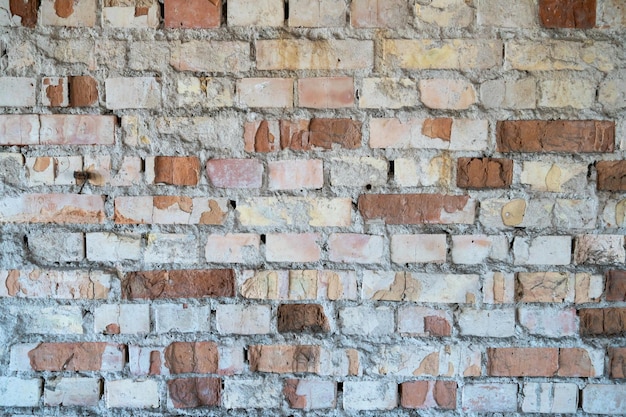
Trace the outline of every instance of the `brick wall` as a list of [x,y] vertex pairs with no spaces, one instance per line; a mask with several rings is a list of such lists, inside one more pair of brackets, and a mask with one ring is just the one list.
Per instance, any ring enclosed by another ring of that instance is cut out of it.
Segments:
[[53,415],[307,415],[383,415],[489,413],[626,414],[626,159],[626,4],[621,0],[121,0],[0,0],[0,414],[10,416]]

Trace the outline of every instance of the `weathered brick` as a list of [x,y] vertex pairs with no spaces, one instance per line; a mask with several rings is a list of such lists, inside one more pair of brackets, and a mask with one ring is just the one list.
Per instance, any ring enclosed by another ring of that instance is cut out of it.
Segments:
[[0,26],[17,26],[19,25],[30,28],[34,28],[37,24],[38,10],[38,2],[34,0],[28,0],[24,1],[20,0],[9,0],[0,5],[0,10],[3,10],[0,14]]
[[207,237],[207,242],[205,246],[205,257],[207,262],[230,263],[251,263],[257,261],[260,255],[260,237],[258,234],[246,233],[230,233],[232,234],[220,235],[212,234]]
[[576,310],[571,308],[558,310],[539,307],[523,306],[518,309],[518,315],[519,323],[531,334],[554,338],[576,336],[578,328],[576,320]]
[[171,196],[129,196],[125,197],[116,197],[115,202],[115,223],[120,224],[142,224],[146,223],[165,224],[211,224],[216,225],[223,224],[226,219],[229,210],[226,199],[216,198],[218,199],[199,197]]
[[126,234],[120,234],[104,232],[95,232],[93,233],[86,233],[85,237],[86,249],[86,256],[88,260],[98,262],[122,262],[126,260],[141,260],[141,235],[128,233]]
[[332,186],[380,186],[387,184],[388,170],[387,160],[371,157],[343,157],[341,158],[332,158],[330,166],[330,181]]
[[238,159],[212,159],[207,162],[207,174],[213,186],[221,188],[260,188],[262,184],[263,172],[263,166],[258,160]]
[[571,263],[571,252],[572,242],[570,236],[538,236],[534,237],[516,237],[513,242],[514,262],[515,265],[567,265]]
[[266,260],[270,262],[315,262],[319,260],[321,256],[321,251],[319,243],[320,239],[320,235],[316,233],[273,233],[266,236]]
[[571,302],[574,296],[574,282],[572,274],[565,272],[520,272],[516,274],[516,300],[523,302]]
[[32,231],[28,233],[27,238],[28,250],[35,258],[45,263],[64,262],[77,262],[83,260],[85,256],[85,242],[83,233],[61,232],[52,233],[48,230],[43,231]]
[[435,0],[427,4],[415,3],[415,14],[418,20],[418,24],[421,26],[433,25],[437,27],[441,27],[448,28],[448,27],[463,28],[468,27],[474,20],[475,8],[472,7],[463,0]]
[[218,350],[215,342],[173,342],[164,350],[165,365],[172,374],[191,373],[216,373],[218,368]]
[[508,238],[505,236],[469,235],[456,235],[452,237],[452,262],[459,264],[480,264],[487,260],[500,261],[506,261],[508,256],[509,246]]
[[231,0],[228,6],[227,13],[227,20],[228,26],[282,26],[284,21],[284,3],[279,0],[260,0],[252,4],[242,0]]
[[488,310],[464,309],[458,317],[458,323],[461,335],[484,337],[510,337],[515,335],[515,309]]
[[351,23],[353,27],[362,28],[383,27],[400,28],[407,24],[409,13],[407,3],[402,0],[392,0],[381,3],[375,0],[354,0],[351,4]]
[[487,371],[490,376],[544,376],[546,377],[555,375],[558,369],[559,350],[556,348],[489,348],[487,351]]
[[[224,379],[223,398],[222,406],[227,409],[246,409],[269,408],[279,408],[282,403],[282,382],[277,379],[272,379],[265,378],[261,379]],[[250,395],[250,393],[255,393],[255,395]]]
[[508,304],[514,302],[515,290],[515,284],[514,273],[491,272],[493,273],[488,273],[484,276],[483,291],[483,302],[487,304]]
[[598,175],[597,180],[597,189],[603,191],[626,191],[626,160],[621,160],[617,161],[599,161],[596,163],[596,167]]
[[283,304],[279,306],[277,316],[277,327],[279,332],[302,332],[325,333],[330,331],[330,326],[326,315],[322,306],[318,304]]
[[364,78],[362,81],[362,87],[360,91],[359,104],[359,108],[375,108],[379,109],[386,108],[391,108],[396,109],[404,107],[414,107],[418,105],[419,97],[415,82],[407,78]]
[[[620,71],[612,74],[601,82],[598,91],[598,102],[606,109],[615,111],[626,107],[626,86],[623,81],[626,77],[626,71]],[[626,10],[626,6],[624,6],[624,10]]]
[[427,186],[442,186],[450,183],[452,168],[450,157],[444,153],[431,157],[424,156],[418,159],[414,158],[398,158],[393,161],[394,167],[393,179],[397,185],[404,187]]
[[40,21],[42,25],[47,26],[87,27],[91,27],[95,26],[96,20],[97,1],[93,0],[81,0],[74,2],[58,2],[54,0],[42,0],[40,8]]
[[463,387],[462,396],[462,410],[466,412],[492,413],[495,412],[517,412],[517,397],[518,385],[510,383],[492,383],[490,384],[467,384]]
[[248,349],[248,358],[250,365],[250,370],[258,372],[284,373],[319,372],[320,366],[320,346],[316,346],[302,345],[298,346],[286,345],[251,345]]
[[611,302],[616,301],[626,301],[626,271],[622,270],[611,270],[606,272],[606,300]]
[[318,189],[322,188],[324,183],[323,174],[323,164],[322,160],[316,159],[309,159],[305,160],[290,160],[272,161],[268,162],[268,187],[273,190],[313,189]]
[[538,26],[537,11],[536,1],[532,0],[521,0],[514,2],[510,2],[506,0],[482,0],[478,5],[477,18],[478,24],[482,26],[490,26],[510,28],[534,28]]
[[39,404],[39,399],[41,394],[42,380],[38,378],[23,379],[18,377],[0,377],[0,406],[5,407],[37,407]]
[[358,208],[365,221],[382,221],[388,224],[420,224],[439,223],[443,224],[450,223],[473,223],[475,216],[475,202],[467,196],[460,196],[436,194],[366,194],[359,197]]
[[35,106],[37,102],[35,91],[35,85],[36,81],[34,78],[18,77],[0,77],[0,107],[24,107]]
[[513,160],[501,158],[474,158],[464,157],[457,160],[457,186],[461,188],[507,188],[512,184],[513,166]]
[[426,107],[434,109],[441,109],[460,110],[467,109],[476,102],[476,92],[472,84],[466,80],[456,79],[427,79],[425,80],[420,80],[418,84],[420,93],[420,99]]
[[349,335],[354,335],[379,336],[392,334],[394,331],[394,312],[388,307],[381,307],[359,306],[357,307],[348,307],[344,308],[339,311],[339,320],[341,324],[342,333]]
[[598,41],[583,42],[579,41],[551,40],[530,41],[526,40],[511,40],[506,43],[506,62],[514,69],[525,71],[574,70],[579,71],[589,69],[599,70],[603,72],[611,72],[616,66],[616,51],[615,46],[608,42]]
[[66,377],[52,380],[46,382],[44,390],[44,404],[47,406],[97,406],[100,399],[101,381],[96,378],[64,378]]
[[391,260],[396,263],[445,263],[447,254],[446,234],[420,234],[418,235],[392,235],[390,244]]
[[83,311],[81,307],[73,306],[37,307],[21,307],[16,314],[25,334],[33,334],[58,335],[69,334],[83,334]]
[[401,406],[405,408],[417,409],[434,408],[449,409],[451,410],[456,409],[457,393],[457,383],[453,381],[446,381],[438,380],[436,381],[408,381],[400,384],[401,402]]
[[150,307],[146,304],[105,304],[97,307],[93,313],[94,321],[94,331],[97,333],[112,334],[146,334],[150,332]]
[[396,408],[398,403],[398,391],[396,382],[380,381],[345,381],[343,388],[343,408],[347,410],[390,410]]
[[523,163],[520,181],[523,184],[529,185],[532,190],[541,191],[556,192],[573,191],[580,190],[587,186],[587,174],[588,168],[587,164],[573,163],[555,163],[536,161],[524,161]]
[[604,373],[604,368],[605,354],[604,350],[600,350],[580,348],[559,348],[559,369],[557,375],[565,377],[601,377]]
[[626,348],[620,347],[608,347],[609,367],[609,376],[612,378],[619,378],[621,379],[626,378]]
[[601,265],[612,264],[623,264],[626,260],[625,240],[624,235],[594,235],[589,234],[576,236],[574,254],[574,264],[597,264]]
[[136,381],[126,379],[124,380],[117,380],[105,381],[105,392],[106,404],[108,408],[158,408],[160,403],[159,396],[159,386],[158,382],[154,380]]
[[582,390],[582,397],[583,399],[582,408],[584,412],[611,415],[624,415],[626,412],[626,401],[624,401],[626,389],[623,384],[618,385],[598,384],[589,384]]
[[169,396],[175,408],[190,408],[210,406],[219,406],[221,401],[221,382],[220,378],[208,378],[180,378],[167,381]]
[[159,304],[152,306],[152,314],[154,325],[154,331],[157,333],[187,333],[208,332],[210,329],[210,306],[193,307],[186,304]]
[[283,393],[290,407],[290,408],[307,410],[335,408],[336,404],[337,388],[335,382],[329,381],[310,380],[304,379],[286,379],[283,391]]
[[32,369],[36,371],[68,371],[72,372],[89,371],[121,371],[124,366],[126,346],[110,343],[98,342],[52,343],[45,342],[40,344],[35,348],[28,352]]
[[577,304],[584,303],[599,302],[604,290],[604,277],[601,275],[593,275],[589,273],[577,273],[575,276],[575,301]]
[[539,16],[542,26],[549,28],[571,28],[586,29],[593,28],[596,23],[596,0],[539,0]]
[[561,77],[550,79],[543,79],[539,80],[537,85],[539,93],[538,104],[539,107],[553,108],[565,108],[569,107],[577,109],[582,109],[591,108],[596,99],[597,82],[587,79],[581,79],[578,77],[569,77],[559,76]]
[[0,296],[4,296],[32,298],[73,299],[107,299],[111,285],[112,275],[99,271],[75,270],[63,271],[35,269],[31,270],[17,270],[0,270]]
[[603,29],[626,27],[626,8],[621,0],[599,0],[596,11],[596,26]]
[[253,108],[262,107],[291,108],[294,104],[293,83],[295,82],[290,78],[245,78],[237,81],[237,90],[239,105]]
[[425,337],[444,337],[451,336],[451,332],[453,319],[451,312],[446,310],[438,310],[425,307],[419,307],[410,306],[406,307],[402,307],[398,309],[397,317],[398,323],[397,327],[399,333],[412,336]]
[[[259,40],[256,42],[257,54],[257,69],[262,70],[344,70],[369,69],[373,68],[374,52],[374,41],[364,40]],[[277,49],[282,53],[276,54]]]
[[91,106],[98,103],[99,97],[97,81],[90,76],[68,76],[69,90],[69,106],[74,107],[84,107]]
[[580,334],[585,337],[596,336],[610,336],[622,334],[626,332],[626,308],[601,308],[597,309],[579,309],[580,327]]
[[126,299],[149,299],[172,298],[234,297],[234,271],[230,269],[219,269],[211,270],[206,270],[163,270],[132,272],[127,274],[122,283],[122,296]]
[[577,412],[578,408],[578,385],[571,383],[540,383],[526,382],[523,387],[523,394],[522,411],[526,413],[545,413],[549,414],[560,413],[572,414]]
[[[487,81],[481,84],[480,89],[480,98],[483,105],[488,108],[521,109],[532,109],[537,107],[537,82],[533,77],[516,80],[507,80],[499,79]],[[509,2],[504,2],[497,0],[502,2],[508,8],[514,6]],[[500,15],[509,16],[508,12]],[[521,1],[514,3],[516,5],[522,3]]]
[[106,107],[111,110],[129,109],[151,109],[159,107],[161,103],[161,89],[160,82],[157,78],[149,77],[142,77],[120,78],[109,78],[105,81],[106,103]]
[[0,145],[38,145],[40,142],[40,117],[37,115],[0,115]]
[[299,229],[307,225],[312,227],[349,226],[352,220],[352,206],[350,198],[324,198],[280,196],[276,197],[255,197],[245,198],[237,202],[236,210],[240,224],[247,226],[293,226]]
[[152,263],[161,264],[164,259],[173,260],[177,263],[182,264],[193,264],[198,262],[199,258],[199,252],[197,246],[196,236],[192,233],[148,233],[146,237],[146,242],[144,250],[144,262],[149,264]]
[[105,218],[104,203],[102,196],[92,195],[60,194],[25,194],[18,197],[6,197],[0,200],[0,222],[27,223],[85,224],[90,223],[103,223]]
[[265,305],[237,305],[223,304],[216,307],[216,321],[217,331],[221,334],[240,334],[245,335],[270,333],[271,311],[270,307]]
[[166,28],[215,28],[220,26],[222,1],[214,0],[207,1],[203,0],[166,0],[164,3],[164,23]]
[[158,28],[160,19],[160,9],[158,1],[154,0],[135,0],[131,1],[125,0],[106,0],[102,12],[102,18],[103,26],[107,27],[126,28]]
[[170,65],[179,71],[213,72],[226,73],[235,73],[248,71],[251,67],[250,52],[250,45],[248,42],[234,41],[202,41],[192,40],[172,47]]
[[[326,109],[331,108],[354,107],[354,81],[352,77],[316,77],[314,78],[304,78],[298,79],[297,87],[298,95],[298,105],[302,107]],[[305,10],[311,7],[302,5]],[[319,0],[322,1],[337,1],[335,0]],[[302,2],[308,0],[298,0]]]
[[384,249],[383,244],[383,237],[379,236],[362,234],[340,233],[332,233],[328,239],[328,245],[329,259],[333,262],[356,263],[366,264],[382,262]]
[[159,183],[175,185],[183,185],[190,186],[198,184],[201,170],[199,158],[190,156],[188,157],[158,156],[154,158],[154,171],[155,175],[154,182]]
[[613,152],[615,139],[615,123],[608,121],[583,120],[579,121],[548,121],[532,120],[524,121],[518,120],[516,121],[502,121],[497,123],[497,149],[501,152],[568,152],[572,153],[587,152]]

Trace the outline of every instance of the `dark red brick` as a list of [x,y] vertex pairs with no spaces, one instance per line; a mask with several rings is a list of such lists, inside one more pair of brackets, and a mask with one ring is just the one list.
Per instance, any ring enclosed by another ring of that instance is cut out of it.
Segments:
[[580,334],[583,336],[612,336],[626,334],[626,308],[595,308],[593,309],[582,309],[579,311],[580,325]]
[[165,364],[172,374],[189,373],[216,373],[218,368],[218,349],[216,343],[207,341],[205,342],[175,342],[170,344],[165,350],[164,356],[165,358]]
[[609,376],[612,378],[619,378],[621,379],[626,378],[626,347],[608,347],[609,365]]
[[284,304],[279,306],[278,311],[278,332],[303,332],[322,333],[330,331],[329,323],[322,306],[317,304]]
[[586,29],[595,27],[596,23],[596,0],[539,0],[539,15],[542,25],[547,28],[571,28]]
[[154,169],[155,177],[154,182],[159,183],[184,186],[188,186],[197,185],[200,173],[200,160],[196,157],[185,157],[163,156],[156,156],[154,162]]
[[37,23],[38,9],[38,0],[9,0],[10,11],[13,16],[21,16],[21,25],[25,27],[31,28],[35,27]]

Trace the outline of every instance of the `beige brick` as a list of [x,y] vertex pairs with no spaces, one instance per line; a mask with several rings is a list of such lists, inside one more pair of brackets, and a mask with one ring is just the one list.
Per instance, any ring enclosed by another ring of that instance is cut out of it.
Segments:
[[177,80],[176,85],[176,98],[178,107],[189,106],[200,106],[210,108],[229,107],[233,105],[235,101],[235,84],[232,79],[217,77],[212,78],[208,77],[195,77],[180,75]]
[[252,107],[270,107],[289,108],[293,107],[294,98],[293,93],[293,79],[285,78],[248,78],[237,81],[237,89],[239,104],[243,106]]
[[538,106],[551,108],[570,107],[577,109],[591,108],[595,101],[597,84],[595,81],[575,78],[561,77],[557,79],[543,79],[538,81],[538,87],[539,95]]
[[256,42],[257,52],[257,69],[264,70],[282,69],[287,70],[314,69],[340,70],[371,69],[373,65],[374,54],[372,41],[362,40],[317,40],[313,41],[307,40],[260,40]]
[[289,4],[289,12],[288,25],[291,27],[343,27],[346,23],[346,6],[344,0],[291,0]]
[[108,297],[112,278],[109,274],[97,271],[75,270],[62,271],[35,269],[28,270],[0,270],[0,297],[15,296],[29,298],[74,299],[86,298],[91,299],[104,299]]
[[391,254],[391,260],[396,263],[445,263],[447,254],[446,234],[424,234],[406,235],[392,235],[390,248]]
[[251,67],[250,52],[250,45],[248,42],[234,41],[196,41],[198,40],[181,43],[172,47],[170,65],[179,71],[185,71],[229,73],[235,73],[248,71]]
[[413,107],[417,106],[419,101],[416,84],[413,80],[406,78],[366,78],[362,80],[362,88],[360,92],[359,107],[364,108],[389,108],[396,109],[404,107]]
[[242,335],[263,334],[270,334],[271,310],[270,306],[264,305],[229,305],[218,305],[216,309],[216,321],[217,331],[221,334],[238,334]]
[[456,79],[430,79],[419,81],[420,100],[427,107],[435,109],[446,109],[459,110],[466,109],[476,102],[476,93],[472,84],[464,80]]
[[161,102],[161,87],[158,79],[150,77],[135,77],[131,78],[110,78],[105,81],[106,97],[106,107],[112,110],[116,110],[130,108],[156,108],[160,106]]
[[478,24],[482,26],[489,26],[509,28],[515,29],[520,28],[535,28],[539,26],[537,4],[535,0],[520,0],[513,2],[505,0],[481,0],[478,4]]
[[624,235],[603,235],[587,234],[576,236],[575,240],[574,263],[578,265],[585,264],[597,265],[618,264],[623,264],[626,260],[626,252],[624,246]]
[[383,68],[393,69],[393,68],[418,70],[419,69],[487,69],[500,66],[502,62],[502,43],[498,41],[453,39],[441,41],[430,39],[409,40],[395,39],[383,40],[382,48]]
[[0,107],[20,107],[35,106],[37,103],[35,91],[35,85],[36,81],[34,78],[18,77],[0,77]]
[[96,406],[100,399],[100,391],[101,383],[99,379],[95,378],[58,378],[46,382],[44,390],[44,404],[48,406]]
[[474,20],[475,9],[464,0],[434,0],[426,4],[417,3],[415,6],[415,14],[419,22],[446,28],[450,27],[459,28],[464,28],[469,26]]
[[382,236],[348,233],[332,233],[328,239],[328,244],[329,260],[333,262],[356,263],[366,264],[371,263],[380,263],[383,259],[384,248]]
[[548,41],[513,41],[506,43],[506,61],[515,69],[529,71],[564,70],[577,70],[596,69],[606,73],[614,69],[615,65],[616,50],[609,42],[591,41],[587,42],[558,40]]
[[553,199],[533,199],[528,201],[523,199],[486,199],[481,202],[480,221],[485,227],[501,229],[503,228],[518,227],[540,230],[550,227],[552,223],[552,214],[555,203]]
[[282,26],[284,22],[284,2],[281,0],[257,0],[253,2],[242,0],[231,0],[228,5],[227,12],[227,22],[228,26]]
[[[601,82],[598,93],[598,101],[602,104],[605,109],[614,110],[622,109],[626,107],[626,71],[623,70],[613,74],[608,78]],[[624,8],[626,11],[626,6]]]
[[105,395],[107,408],[158,408],[159,404],[159,383],[154,380],[136,381],[125,379],[127,380],[113,380],[105,382]]
[[41,17],[40,21],[42,25],[47,26],[87,27],[91,27],[95,26],[96,20],[97,0],[82,0],[76,1],[69,10],[60,8],[57,14],[57,3],[53,0],[42,0],[39,13]]
[[511,80],[499,79],[487,81],[481,84],[480,89],[480,96],[482,104],[488,108],[519,109],[532,109],[537,107],[537,83],[535,79],[531,77],[517,80]]
[[163,41],[152,41],[150,42],[133,42],[129,45],[128,60],[128,68],[141,71],[161,71],[166,70],[170,59],[170,49],[168,43]]
[[459,264],[481,264],[489,260],[506,262],[509,251],[509,242],[506,236],[469,235],[456,235],[452,237],[452,249],[451,253],[453,262]]
[[452,168],[450,158],[446,155],[430,157],[424,155],[419,158],[398,158],[394,160],[394,179],[396,184],[402,187],[428,186],[449,184]]
[[86,255],[88,260],[98,262],[122,262],[126,260],[140,260],[142,243],[141,235],[132,233],[120,234],[105,232],[86,233]]
[[243,297],[257,299],[302,300],[328,299],[332,300],[345,299],[357,299],[356,273],[347,271],[330,271],[304,270],[282,271],[270,270],[268,271],[243,271],[240,282],[240,291]]
[[604,29],[608,28],[615,29],[626,27],[626,5],[620,0],[598,0],[597,7],[596,26]]
[[81,307],[73,306],[58,306],[54,307],[22,307],[16,315],[23,328],[24,333],[31,334],[60,335],[67,334],[83,334],[83,312]]
[[205,257],[208,262],[231,263],[251,263],[256,262],[259,258],[260,236],[256,234],[246,233],[235,233],[223,235],[212,234],[208,236],[205,248]]
[[102,22],[104,27],[129,28],[157,28],[159,24],[160,12],[159,4],[156,0],[152,2],[144,2],[141,13],[136,12],[139,7],[139,2],[131,2],[129,5],[123,2],[114,2],[110,7],[105,6],[102,10]]
[[389,0],[382,2],[375,0],[353,0],[351,3],[351,23],[353,27],[361,28],[380,27],[401,28],[406,25],[409,15],[409,11],[407,7],[407,3],[403,0]]
[[604,282],[604,277],[601,275],[593,275],[589,273],[575,273],[575,302],[578,303],[599,302],[604,290],[605,285]]
[[347,226],[351,225],[352,211],[352,204],[350,198],[323,198],[301,197],[283,197],[253,197],[243,199],[237,202],[237,210],[239,222],[245,226],[291,226],[302,228],[307,225],[314,227]]
[[516,298],[518,301],[531,303],[538,302],[572,302],[574,298],[574,292],[575,284],[573,275],[569,273],[552,272],[522,273],[516,273]]

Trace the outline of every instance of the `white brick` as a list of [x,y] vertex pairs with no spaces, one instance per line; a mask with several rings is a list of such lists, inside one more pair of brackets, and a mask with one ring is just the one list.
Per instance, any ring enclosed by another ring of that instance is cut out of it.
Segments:
[[460,331],[462,335],[483,337],[510,337],[515,335],[515,309],[491,310],[487,310],[465,309],[460,313],[458,321]]
[[164,261],[183,264],[191,264],[198,261],[198,252],[196,239],[193,234],[179,234],[149,233],[147,240],[147,245],[144,256],[144,261],[148,263],[163,263]]
[[515,259],[514,264],[517,265],[568,265],[571,261],[571,246],[572,244],[570,236],[538,236],[533,238],[527,237],[515,237],[513,247]]
[[94,313],[94,331],[97,333],[114,333],[117,331],[122,334],[141,334],[150,332],[150,312],[148,304],[105,304],[97,307]]
[[210,313],[210,308],[206,306],[197,307],[178,304],[160,304],[152,306],[154,316],[155,332],[160,333],[179,332],[183,333],[206,332],[210,331],[210,325],[209,321]]
[[626,415],[626,385],[622,384],[616,385],[594,384],[589,384],[584,388],[582,393],[583,401],[583,410],[588,413],[608,415]]
[[144,108],[148,109],[160,107],[161,99],[161,87],[158,79],[150,77],[135,77],[133,78],[110,78],[105,81],[106,101],[106,107],[111,110],[130,109],[139,109]]
[[578,330],[576,319],[576,310],[571,308],[567,309],[552,309],[537,307],[526,306],[518,308],[519,323],[531,334],[554,338],[558,338],[576,335]]
[[257,334],[266,334],[270,332],[271,310],[270,306],[260,305],[235,305],[229,304],[227,305],[218,305],[216,309],[216,323],[217,331],[221,334],[242,334],[246,335]]
[[447,184],[451,176],[451,165],[449,156],[445,155],[435,156],[431,158],[421,154],[419,158],[397,158],[394,162],[394,179],[397,185],[404,187],[443,185]]
[[530,186],[530,190],[539,191],[559,192],[572,191],[579,191],[587,187],[587,173],[588,169],[587,164],[534,161],[523,161],[520,183]]
[[28,334],[41,334],[52,335],[75,334],[83,334],[83,312],[81,307],[73,306],[40,307],[32,306],[26,306],[19,309],[19,318],[22,331]]
[[458,235],[452,237],[452,262],[459,264],[479,264],[488,260],[499,261],[507,261],[509,246],[508,238],[504,236],[470,235]]
[[346,25],[346,3],[342,0],[290,0],[289,7],[289,14],[288,25],[291,27],[341,27]]
[[531,199],[530,201],[522,199],[485,199],[481,201],[481,208],[479,218],[484,227],[500,229],[514,227],[525,228],[535,230],[545,229],[552,226],[554,199]]
[[282,0],[258,0],[251,2],[244,0],[229,0],[227,11],[227,22],[228,26],[282,26],[284,22],[284,4]]
[[38,406],[41,389],[41,379],[37,378],[33,379],[23,379],[15,377],[0,377],[0,406],[5,407],[34,407]]
[[256,380],[234,380],[228,379],[224,381],[223,396],[222,406],[227,409],[247,409],[270,408],[279,408],[282,402],[282,381],[275,379],[266,379]]
[[518,388],[517,384],[497,383],[492,384],[468,384],[463,387],[462,400],[462,410],[466,412],[517,412],[517,392]]
[[33,78],[9,77],[0,77],[0,107],[19,107],[36,106],[36,102],[35,85],[37,81]]
[[332,158],[330,168],[330,175],[331,185],[336,186],[360,187],[368,185],[373,186],[381,186],[387,184],[388,165],[386,160],[372,157],[344,157],[340,158]]
[[573,414],[577,412],[578,408],[578,385],[571,383],[525,383],[523,389],[523,394],[522,411],[526,413],[562,413]]
[[58,378],[46,381],[44,392],[44,404],[50,406],[96,406],[100,398],[100,380],[96,378]]
[[35,257],[47,263],[62,262],[75,262],[83,260],[85,256],[85,250],[84,237],[83,233],[77,233],[58,231],[46,230],[44,231],[32,231],[28,233],[28,249]]
[[538,81],[539,98],[538,103],[538,107],[559,108],[565,108],[584,109],[592,107],[596,98],[597,83],[592,80],[587,80],[571,77],[565,77],[561,75],[558,79],[543,79]]
[[380,336],[394,333],[395,329],[394,324],[394,312],[388,307],[377,307],[359,306],[357,307],[347,307],[340,310],[339,315],[343,334],[352,335]]
[[239,105],[254,108],[264,107],[287,108],[292,108],[294,103],[293,86],[294,80],[290,78],[246,78],[237,81],[237,89]]
[[87,233],[86,236],[87,259],[91,261],[104,262],[118,262],[126,260],[137,260],[141,259],[141,234],[119,234],[104,232],[97,232],[95,233]]
[[553,226],[560,230],[573,229],[595,229],[598,211],[597,202],[593,199],[576,200],[564,199],[557,199],[554,206],[553,217]]
[[517,0],[513,2],[506,0],[480,0],[478,4],[478,23],[482,26],[491,26],[517,29],[518,28],[534,28],[538,26],[538,14],[537,5],[535,0]]
[[400,263],[445,263],[447,252],[446,234],[420,234],[418,235],[391,235],[391,258],[393,262]]
[[299,379],[297,383],[295,394],[305,398],[305,403],[304,410],[334,408],[336,404],[336,383],[331,381],[311,380]]
[[396,407],[398,402],[398,391],[396,382],[391,381],[344,381],[343,402],[343,408],[346,410],[390,410]]
[[74,176],[74,172],[83,170],[83,161],[81,156],[70,156],[68,157],[58,157],[54,158],[55,168],[55,185],[72,185],[76,184],[76,180]]
[[230,263],[253,263],[258,261],[260,257],[260,236],[256,234],[240,233],[236,234],[216,235],[213,234],[208,236],[207,243],[205,247],[205,255],[207,262]]
[[371,356],[371,366],[369,373],[377,375],[386,375],[411,377],[424,375],[429,376],[450,376],[460,375],[471,376],[476,375],[475,368],[480,369],[480,353],[462,345],[447,346],[417,345],[395,345],[391,346],[380,346]]
[[157,358],[161,365],[159,371],[161,375],[169,375],[169,369],[164,365],[165,361],[164,356],[164,348],[160,347],[147,347],[132,345],[128,345],[128,362],[130,374],[134,376],[143,376],[150,375],[154,370],[155,364],[152,360]]
[[222,346],[218,346],[218,371],[220,375],[232,375],[242,373],[244,370],[244,346]]
[[128,408],[155,408],[159,407],[159,385],[157,381],[151,380],[140,381],[126,380],[105,381],[105,388],[106,406],[109,408],[117,408],[121,407]]

